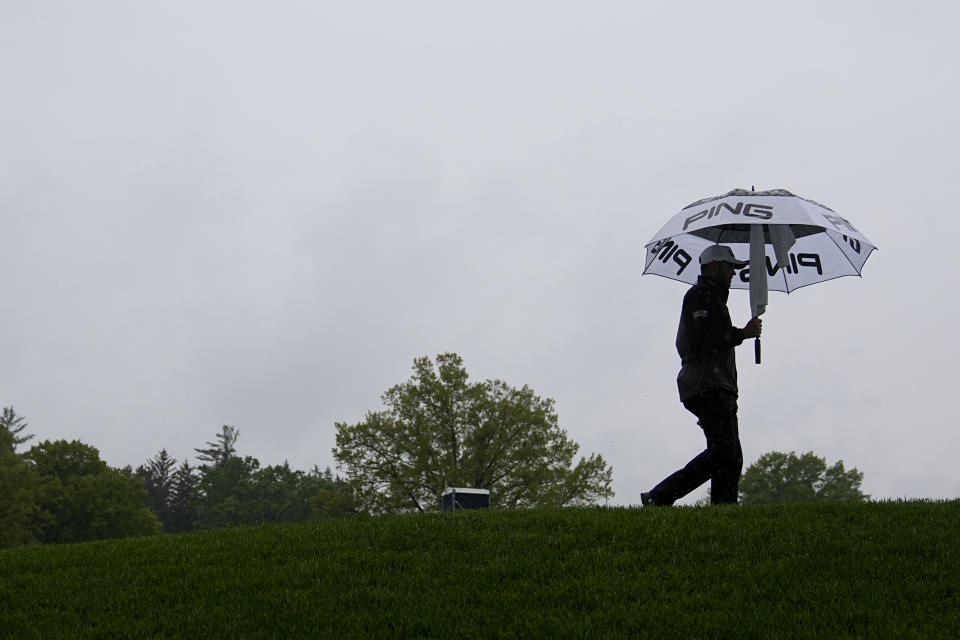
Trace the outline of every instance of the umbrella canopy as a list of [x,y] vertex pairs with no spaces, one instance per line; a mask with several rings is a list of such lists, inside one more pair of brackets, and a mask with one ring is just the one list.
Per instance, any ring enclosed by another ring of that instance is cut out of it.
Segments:
[[[863,266],[875,246],[846,219],[824,205],[781,189],[756,192],[736,189],[723,195],[700,200],[685,207],[668,221],[646,246],[647,253],[644,274],[654,274],[694,284],[700,274],[698,258],[704,249],[714,244],[722,244],[731,248],[737,258],[747,263],[731,281],[731,288],[750,289],[751,316],[757,318],[766,311],[768,290],[789,292],[798,288],[850,275],[860,275]],[[755,342],[756,363],[761,363],[760,342],[758,337]]]
[[[694,284],[700,272],[697,258],[704,249],[712,244],[722,244],[730,247],[739,260],[753,261],[753,267],[748,266],[737,271],[730,288],[750,289],[751,272],[762,266],[766,273],[766,285],[769,290],[789,292],[799,288],[844,276],[860,275],[863,266],[875,246],[848,220],[820,203],[797,196],[786,190],[751,191],[736,189],[725,194],[692,203],[671,218],[646,245],[646,261],[644,274],[653,274]],[[751,234],[754,248],[758,247],[761,232],[765,255],[758,259],[751,254]]]

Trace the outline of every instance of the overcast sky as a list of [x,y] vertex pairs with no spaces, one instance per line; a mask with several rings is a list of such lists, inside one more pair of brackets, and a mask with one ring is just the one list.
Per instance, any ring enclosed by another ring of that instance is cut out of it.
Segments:
[[[835,209],[880,248],[856,276],[772,297],[764,321],[764,364],[754,365],[749,344],[740,350],[740,432],[747,465],[769,450],[810,452],[864,472],[863,490],[875,497],[951,498],[960,495],[956,391],[958,351],[955,259],[960,231],[957,4],[950,2],[657,3],[106,1],[0,1],[0,295],[0,403],[25,416],[38,439],[77,439],[97,447],[108,464],[137,466],[163,448],[182,461],[229,423],[240,428],[239,452],[269,464],[333,466],[334,422],[359,422],[387,388],[409,378],[414,357],[457,351],[474,379],[498,378],[555,399],[561,424],[586,454],[600,452],[613,467],[615,504],[629,504],[703,448],[703,435],[677,399],[675,333],[684,284],[645,275],[643,246],[674,212],[696,200],[738,188],[785,188]],[[735,290],[729,304],[735,324],[749,319],[748,293]]]

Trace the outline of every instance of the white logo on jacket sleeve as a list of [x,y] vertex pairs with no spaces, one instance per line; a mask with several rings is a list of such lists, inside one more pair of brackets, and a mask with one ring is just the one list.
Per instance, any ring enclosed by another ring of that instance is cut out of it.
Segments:
[[705,310],[695,310],[692,315],[693,319],[703,319],[708,317],[708,311],[704,309]]

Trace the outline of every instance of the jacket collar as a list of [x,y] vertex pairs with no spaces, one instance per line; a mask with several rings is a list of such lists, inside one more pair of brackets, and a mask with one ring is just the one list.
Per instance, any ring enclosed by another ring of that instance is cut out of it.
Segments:
[[714,291],[721,297],[724,303],[727,302],[729,294],[729,287],[724,287],[719,283],[705,275],[700,275],[696,284],[705,286]]

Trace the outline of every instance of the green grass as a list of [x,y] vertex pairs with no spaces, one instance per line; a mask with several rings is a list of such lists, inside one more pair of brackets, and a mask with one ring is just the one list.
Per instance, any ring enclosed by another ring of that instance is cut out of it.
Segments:
[[181,535],[0,551],[0,638],[138,638],[445,637],[882,638],[960,638],[960,501],[761,507],[538,510],[395,516],[231,529]]

